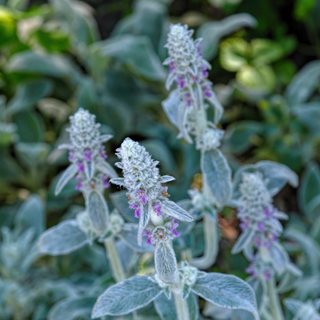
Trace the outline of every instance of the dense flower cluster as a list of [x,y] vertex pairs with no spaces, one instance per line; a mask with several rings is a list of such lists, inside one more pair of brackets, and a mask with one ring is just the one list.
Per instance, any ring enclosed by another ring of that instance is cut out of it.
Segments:
[[[169,72],[166,83],[167,89],[174,88],[173,93],[178,95],[180,102],[177,113],[179,114],[177,124],[180,130],[180,135],[191,143],[192,139],[191,136],[194,137],[197,149],[205,151],[219,147],[223,132],[216,128],[216,124],[220,119],[222,112],[222,107],[216,98],[212,88],[212,84],[208,79],[208,71],[211,65],[203,58],[201,50],[201,39],[193,40],[192,37],[193,31],[188,29],[186,25],[177,24],[171,26],[166,45],[169,56],[163,63],[169,67]],[[209,104],[214,107],[215,118],[214,123],[207,120],[206,110]]]
[[[168,65],[169,69],[169,75],[166,82],[167,87],[169,88],[173,85],[174,81],[179,89],[185,89],[196,84],[199,84],[202,93],[206,98],[210,98],[213,95],[211,82],[207,80],[210,64],[202,57],[201,50],[201,39],[193,40],[192,37],[193,31],[188,29],[186,25],[175,24],[177,25],[172,25],[168,37],[166,47],[168,49],[169,57],[165,60],[164,64]],[[191,106],[194,98],[191,93],[186,90],[183,94],[183,99],[186,105],[187,106]]]
[[69,150],[69,161],[74,164],[77,170],[76,178],[77,182],[76,188],[81,191],[85,191],[93,188],[101,190],[109,187],[109,182],[110,176],[114,176],[115,174],[111,167],[107,165],[105,161],[107,157],[104,148],[103,143],[109,140],[112,136],[108,135],[101,135],[99,131],[100,124],[96,123],[94,115],[83,109],[79,109],[75,115],[70,117],[71,126],[68,130],[71,144],[68,148]]
[[134,210],[134,216],[139,219],[138,239],[138,243],[142,244],[142,237],[145,236],[146,242],[155,246],[155,266],[157,275],[162,282],[169,283],[173,283],[177,281],[178,277],[177,261],[172,247],[171,240],[179,236],[178,227],[178,220],[188,221],[192,221],[193,217],[187,212],[176,204],[168,199],[167,187],[162,184],[174,180],[172,176],[161,176],[158,167],[158,162],[153,160],[150,155],[143,146],[127,137],[117,151],[117,156],[121,161],[116,164],[123,172],[123,178],[113,178],[111,182],[126,188],[128,196],[130,208]]
[[272,203],[272,197],[269,192],[262,177],[259,173],[244,173],[239,188],[240,194],[239,201],[238,216],[240,220],[240,226],[242,234],[234,248],[234,253],[243,250],[246,256],[250,259],[251,263],[247,271],[253,278],[263,278],[267,280],[271,279],[275,272],[279,270],[277,263],[276,254],[278,252],[285,253],[280,245],[278,240],[282,230],[280,219],[285,219],[286,215],[275,208]]
[[99,130],[100,124],[96,123],[95,116],[85,110],[80,108],[74,115],[70,117],[71,126],[67,129],[70,137],[70,144],[59,146],[68,150],[70,165],[61,176],[56,186],[56,195],[60,192],[71,179],[75,178],[77,182],[76,188],[83,193],[86,201],[86,210],[91,221],[94,233],[103,234],[107,228],[108,214],[108,207],[102,195],[104,189],[109,187],[109,181],[111,177],[116,177],[117,175],[113,168],[106,162],[106,154],[102,143],[107,141],[112,137],[109,135],[101,135]]

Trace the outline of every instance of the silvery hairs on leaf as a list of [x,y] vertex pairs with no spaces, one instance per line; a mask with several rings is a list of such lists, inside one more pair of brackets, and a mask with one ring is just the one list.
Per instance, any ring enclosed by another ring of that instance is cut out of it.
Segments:
[[95,116],[91,114],[86,110],[80,108],[70,119],[71,124],[68,130],[70,138],[70,143],[59,147],[68,149],[70,165],[62,174],[56,186],[55,194],[59,194],[61,191],[71,179],[75,178],[77,182],[76,188],[84,194],[87,209],[93,224],[97,231],[103,232],[107,226],[108,212],[108,208],[106,203],[102,194],[104,189],[109,187],[109,179],[117,176],[116,172],[106,161],[106,155],[103,144],[112,137],[109,135],[102,135],[99,130],[100,124],[96,123]]
[[110,287],[103,293],[98,298],[93,308],[92,314],[92,318],[99,318],[107,315],[116,316],[128,314],[136,310],[146,306],[159,296],[163,290],[148,276],[134,276],[115,285]]
[[320,299],[313,301],[310,300],[305,302],[300,301],[296,299],[285,299],[285,304],[287,308],[294,316],[293,320],[302,320],[306,319],[311,320],[320,320]]
[[281,275],[284,271],[289,270],[291,266],[288,255],[278,240],[283,229],[279,219],[286,219],[287,215],[281,212],[274,207],[272,203],[272,196],[266,186],[266,183],[259,172],[243,172],[242,179],[239,185],[239,198],[237,199],[238,207],[238,216],[240,220],[240,226],[242,233],[231,252],[236,253],[243,251],[245,255],[251,263],[247,271],[253,278],[265,280],[269,280],[273,277],[275,273]]
[[167,187],[162,185],[175,179],[170,176],[161,176],[158,167],[158,162],[153,160],[150,155],[143,146],[127,137],[118,149],[116,154],[121,161],[116,164],[123,172],[123,178],[113,178],[111,182],[122,187],[126,188],[130,206],[134,211],[135,217],[139,219],[138,242],[141,246],[143,233],[149,222],[156,226],[163,225],[172,219],[191,222],[193,218],[189,213],[173,202],[168,199]]
[[[208,71],[211,65],[203,58],[201,50],[201,39],[193,40],[192,37],[193,31],[188,29],[186,25],[177,24],[171,26],[168,36],[166,46],[168,50],[168,57],[163,63],[168,66],[169,70],[166,85],[167,89],[173,89],[168,98],[163,104],[164,109],[172,123],[177,126],[180,132],[179,137],[183,138],[191,144],[194,136],[197,149],[205,151],[219,147],[223,132],[216,127],[222,115],[223,110],[212,89],[212,84],[208,79]],[[207,121],[206,110],[210,104],[214,109],[214,122]]]

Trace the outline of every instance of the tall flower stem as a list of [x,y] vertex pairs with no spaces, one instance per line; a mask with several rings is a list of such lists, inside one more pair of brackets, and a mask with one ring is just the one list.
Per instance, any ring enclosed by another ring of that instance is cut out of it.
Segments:
[[119,282],[123,281],[126,278],[120,258],[117,250],[115,244],[113,237],[109,237],[104,243],[106,250],[107,255],[111,266],[112,273],[116,281]]
[[271,311],[273,318],[273,320],[284,320],[284,318],[280,303],[278,295],[276,288],[274,279],[272,279],[268,281],[268,291],[270,310]]
[[218,231],[218,227],[216,218],[215,218],[210,215],[206,214],[203,221],[204,229],[205,245],[204,254],[202,257],[193,259],[191,264],[200,269],[206,269],[213,265],[216,259],[218,251],[218,244],[219,240]]
[[190,320],[189,310],[188,307],[187,303],[185,299],[183,299],[181,292],[177,292],[173,293],[176,308],[177,320]]

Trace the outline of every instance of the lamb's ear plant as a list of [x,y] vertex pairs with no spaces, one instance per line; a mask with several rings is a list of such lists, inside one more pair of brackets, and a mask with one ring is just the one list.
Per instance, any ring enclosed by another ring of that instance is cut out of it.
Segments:
[[161,176],[158,167],[158,162],[153,160],[145,148],[127,137],[117,151],[120,162],[116,165],[123,170],[123,178],[113,178],[111,182],[123,187],[127,190],[128,201],[135,217],[139,220],[138,243],[146,242],[153,247],[154,255],[154,266],[155,272],[153,276],[137,275],[108,288],[98,299],[93,309],[92,317],[97,318],[108,315],[115,316],[126,315],[146,306],[153,301],[161,319],[168,319],[168,309],[170,318],[180,320],[199,319],[197,298],[200,297],[218,306],[233,309],[242,309],[252,315],[255,319],[259,319],[257,311],[254,291],[249,285],[237,277],[225,274],[200,272],[197,268],[183,262],[179,268],[172,241],[179,236],[178,227],[180,221],[192,222],[193,216],[169,199],[167,188],[164,184],[175,179],[169,176]]
[[[70,143],[61,145],[60,148],[67,149],[70,163],[69,167],[62,173],[56,185],[56,196],[64,188],[71,179],[76,179],[76,189],[80,191],[83,195],[85,200],[85,210],[77,214],[76,218],[64,221],[44,232],[39,241],[40,252],[46,254],[55,255],[68,254],[95,240],[104,243],[111,267],[114,278],[118,281],[123,280],[126,276],[115,244],[115,240],[121,238],[126,238],[127,233],[137,228],[134,225],[126,223],[122,217],[115,211],[110,215],[108,207],[103,194],[104,190],[109,187],[110,178],[115,178],[117,174],[110,164],[106,160],[106,154],[104,148],[103,143],[109,140],[112,136],[101,134],[99,130],[100,124],[96,123],[95,116],[91,114],[86,110],[80,108],[74,115],[70,117],[71,125],[68,130],[70,138]],[[133,245],[130,236],[129,244]]]
[[287,219],[287,215],[273,206],[273,196],[280,191],[280,190],[288,180],[293,186],[297,186],[297,177],[291,170],[282,165],[268,161],[264,161],[253,165],[244,167],[237,172],[235,176],[235,182],[234,203],[237,209],[241,229],[242,233],[231,251],[235,254],[241,251],[250,262],[250,266],[246,269],[250,276],[249,281],[256,290],[260,289],[262,293],[259,307],[261,316],[266,319],[283,320],[284,317],[277,290],[276,283],[280,276],[282,279],[287,272],[299,275],[299,270],[290,262],[288,254],[281,244],[279,239],[283,230],[280,220]]
[[192,264],[202,269],[210,267],[215,261],[218,251],[219,237],[217,223],[217,211],[221,209],[229,202],[232,193],[231,170],[223,154],[219,149],[223,133],[223,131],[217,127],[224,111],[212,89],[212,84],[208,79],[210,64],[202,57],[201,46],[201,39],[193,40],[192,36],[193,32],[184,25],[178,24],[171,26],[166,45],[169,57],[163,62],[169,68],[166,84],[167,90],[172,89],[168,99],[163,102],[163,107],[170,120],[179,130],[179,137],[194,145],[201,155],[202,186],[200,190],[194,189],[189,192],[196,211],[201,212],[199,218],[203,218],[205,241],[205,248],[203,257],[193,259]]
[[311,301],[311,300],[305,302],[295,299],[288,299],[284,302],[287,308],[293,316],[292,320],[302,320],[306,319],[311,320],[320,320],[320,300]]

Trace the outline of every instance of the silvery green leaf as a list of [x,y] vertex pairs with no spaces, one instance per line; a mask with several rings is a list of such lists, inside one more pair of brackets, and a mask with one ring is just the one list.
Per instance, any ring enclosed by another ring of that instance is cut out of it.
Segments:
[[294,229],[288,229],[285,233],[286,238],[290,239],[290,240],[299,244],[299,252],[302,248],[303,253],[306,255],[307,259],[307,265],[312,274],[317,274],[318,271],[320,267],[320,247],[316,241],[312,238],[306,234],[298,230]]
[[44,254],[55,255],[60,255],[67,254],[76,250],[80,248],[89,242],[85,233],[81,230],[79,228],[75,220],[68,220],[70,221],[65,221],[49,229],[42,234],[39,240],[38,244],[40,252]]
[[170,121],[178,128],[180,127],[178,114],[181,101],[179,93],[177,89],[175,89],[169,94],[168,98],[163,101],[162,104],[164,110]]
[[158,297],[162,291],[158,284],[146,276],[134,276],[115,285],[108,288],[97,300],[94,306],[92,314],[92,318],[97,318],[108,315],[116,316],[128,314],[136,310],[146,306]]
[[99,162],[97,165],[97,170],[98,170],[106,175],[111,178],[116,178],[118,176],[116,172],[113,168],[108,162],[104,161],[103,162]]
[[169,216],[181,221],[185,221],[190,222],[194,220],[191,214],[190,214],[185,210],[172,201],[168,200],[164,200],[166,201],[161,202],[161,207],[164,213],[168,215]]
[[228,203],[231,197],[232,193],[231,170],[226,160],[221,151],[215,149],[203,153],[201,159],[201,169],[203,173],[205,181],[209,188],[213,196],[220,206],[222,206]]
[[125,223],[120,234],[121,239],[126,243],[126,245],[133,249],[134,251],[139,252],[152,252],[153,250],[153,246],[149,245],[144,242],[143,241],[142,245],[138,245],[137,238],[138,229],[138,225],[133,223]]
[[282,164],[270,161],[265,160],[259,162],[255,165],[258,170],[261,171],[267,180],[267,187],[272,195],[277,194],[283,186],[287,183],[294,187],[298,187],[298,177],[296,173],[286,166]]
[[223,108],[220,102],[213,91],[212,90],[212,95],[208,100],[213,108],[214,110],[214,123],[216,124],[221,120],[223,113]]
[[[177,319],[175,303],[174,304],[174,299],[168,299],[164,293],[163,292],[154,302],[154,304],[157,312],[161,320],[175,320]],[[189,311],[189,320],[198,320],[199,318],[199,313],[197,297],[193,294],[190,294],[186,302],[187,302],[188,307]]]
[[89,318],[95,299],[91,297],[73,297],[61,301],[56,304],[51,308],[48,316],[48,320],[59,320],[63,319],[74,320],[85,317]]
[[295,299],[291,299],[289,298],[284,301],[285,306],[294,314],[296,314],[301,307],[303,306],[303,302],[300,301]]
[[176,320],[177,318],[175,305],[173,299],[168,299],[164,293],[162,293],[154,302],[155,308],[161,320]]
[[277,272],[277,273],[281,275],[287,268],[288,262],[289,264],[289,259],[288,255],[284,249],[280,244],[276,243],[274,243],[271,248],[270,250],[272,258],[272,260],[271,262]]
[[309,63],[302,68],[295,76],[289,85],[286,92],[286,97],[288,100],[290,106],[293,106],[299,103],[304,102],[309,99],[309,98],[317,87],[319,82],[320,76],[320,61],[316,60]]
[[55,188],[55,195],[58,195],[68,182],[76,175],[77,171],[77,170],[76,166],[72,164],[61,174]]
[[174,250],[173,251],[172,244],[168,241],[162,241],[155,244],[154,260],[156,273],[160,280],[166,283],[177,283],[178,279],[179,279],[177,262]]
[[110,195],[111,200],[113,205],[120,213],[125,219],[126,220],[135,223],[137,223],[137,218],[134,217],[133,210],[129,208],[128,201],[128,197],[126,191],[118,191],[120,192],[115,192],[111,194]]
[[308,210],[314,198],[315,199],[320,193],[320,171],[318,165],[314,163],[311,163],[307,168],[303,176],[301,185],[298,196],[299,196],[299,203],[300,207],[306,215],[310,218],[312,218],[311,213],[313,212]]
[[198,278],[192,289],[193,292],[213,304],[224,308],[233,309],[238,309],[247,311],[253,315],[255,319],[259,319],[254,291],[246,282],[234,276],[230,275],[215,273],[203,273],[198,276]]
[[103,144],[104,143],[108,141],[114,137],[110,134],[104,134],[100,136],[100,140]]
[[87,196],[86,194],[86,208],[90,218],[93,228],[99,232],[103,232],[106,230],[109,216],[109,212],[108,207],[104,198],[100,193],[95,191],[91,191]]
[[49,150],[49,145],[44,143],[39,142],[35,143],[25,143],[19,142],[15,145],[17,154],[22,163],[31,168],[44,162],[45,162],[48,156]]
[[204,40],[202,41],[203,47],[203,53],[206,60],[212,60],[216,54],[218,47],[219,40],[225,36],[232,33],[241,28],[246,27],[252,27],[256,25],[256,19],[252,16],[245,13],[241,13],[232,15],[220,21],[210,22],[205,23],[199,28],[198,32],[198,36]]
[[93,178],[95,171],[95,165],[94,161],[85,161],[84,164],[84,171],[87,179],[90,180]]
[[161,183],[167,183],[175,180],[175,178],[171,176],[167,175],[164,175],[163,177],[162,175],[160,179]]
[[187,299],[187,303],[189,311],[190,320],[198,320],[199,318],[199,306],[197,296],[193,294],[189,294],[188,298]]
[[293,107],[292,110],[293,114],[298,118],[301,123],[311,130],[311,132],[318,133],[320,128],[319,127],[317,119],[320,119],[320,101],[315,101],[317,102],[311,102],[299,104]]
[[184,138],[187,142],[192,143],[192,140],[186,128],[186,118],[188,113],[188,109],[184,106],[180,96],[179,90],[175,89],[170,93],[168,98],[162,103],[163,108],[169,119],[179,130],[179,134],[178,137],[180,138]]
[[35,195],[31,195],[21,206],[18,211],[16,217],[15,222],[17,227],[21,230],[25,230],[31,228],[37,236],[43,231],[45,227],[45,223],[44,221],[45,217],[45,213],[44,204],[42,200],[39,196]]
[[117,177],[119,178],[113,178],[109,181],[112,183],[121,187],[125,186],[124,185],[124,178]]
[[242,233],[240,236],[232,249],[232,253],[235,254],[240,252],[249,244],[250,244],[255,234],[255,230],[253,228],[249,228],[242,232]]

